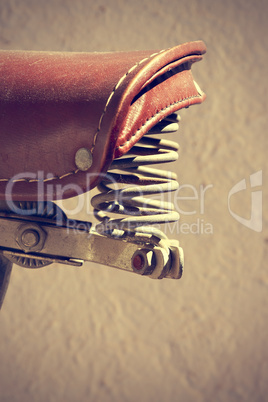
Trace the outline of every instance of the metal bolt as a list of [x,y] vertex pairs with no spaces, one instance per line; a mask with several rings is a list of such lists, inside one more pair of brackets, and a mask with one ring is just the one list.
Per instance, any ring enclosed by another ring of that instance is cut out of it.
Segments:
[[135,255],[132,260],[132,264],[133,266],[136,270],[140,270],[144,267],[145,263],[145,259],[144,256],[139,253],[140,254]]
[[41,251],[43,248],[45,243],[46,237],[47,236],[45,231],[38,224],[32,223],[26,223],[28,224],[23,224],[18,228],[16,236],[16,240],[20,248],[26,252],[33,251]]
[[25,247],[33,247],[35,246],[39,243],[40,237],[37,231],[36,231],[32,229],[28,229],[24,231],[21,236],[21,241]]
[[131,262],[132,268],[134,272],[141,274],[146,274],[150,272],[145,272],[152,267],[153,254],[154,255],[153,251],[149,249],[140,249],[135,252],[132,257]]

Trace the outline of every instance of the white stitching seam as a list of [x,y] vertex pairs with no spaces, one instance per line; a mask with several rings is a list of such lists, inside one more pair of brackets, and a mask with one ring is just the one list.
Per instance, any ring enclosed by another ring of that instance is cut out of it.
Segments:
[[[108,98],[103,111],[99,120],[98,127],[94,136],[93,140],[93,144],[91,150],[92,153],[95,147],[97,138],[100,131],[103,118],[112,99],[116,91],[130,73],[134,70],[140,65],[151,58],[165,51],[167,49],[164,49],[159,52],[151,54],[149,57],[145,58],[138,62],[127,71],[119,80],[111,93]],[[26,182],[30,183],[35,182],[47,182],[55,180],[60,180],[69,176],[76,174],[81,170],[79,169],[75,169],[77,170],[71,171],[60,176],[53,176],[46,179],[27,179],[25,178],[13,180],[14,184],[16,182]],[[7,182],[11,180],[12,179],[0,179],[0,182]]]
[[167,109],[175,105],[191,99],[200,97],[200,95],[194,95],[181,99],[166,106],[157,112],[152,116],[145,121],[139,129],[123,144],[116,147],[116,150],[123,147],[129,143],[143,128],[145,126],[156,116]]
[[99,132],[101,128],[101,124],[104,116],[111,101],[116,91],[129,74],[140,65],[144,62],[153,57],[163,52],[166,49],[159,51],[161,52],[151,54],[150,56],[138,62],[127,71],[124,76],[122,76],[114,88],[107,101],[99,121],[98,127],[96,132],[94,136],[93,143],[91,150],[91,152],[93,152],[96,142],[97,137]]

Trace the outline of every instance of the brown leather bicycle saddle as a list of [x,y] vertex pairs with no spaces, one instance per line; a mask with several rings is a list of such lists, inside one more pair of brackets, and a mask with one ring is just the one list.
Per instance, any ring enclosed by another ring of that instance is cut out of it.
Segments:
[[112,53],[89,53],[18,51],[0,51],[0,199],[26,200],[67,198],[89,190],[95,186],[114,158],[122,156],[147,132],[158,122],[175,111],[203,101],[206,96],[194,82],[191,71],[191,64],[200,60],[206,49],[202,41],[188,43],[169,49],[155,52],[149,51],[118,52]]

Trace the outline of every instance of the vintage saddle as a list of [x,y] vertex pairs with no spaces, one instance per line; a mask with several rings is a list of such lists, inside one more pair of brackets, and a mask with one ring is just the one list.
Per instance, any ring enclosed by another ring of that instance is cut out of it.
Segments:
[[[106,171],[113,159],[123,155],[147,132],[157,123],[175,111],[203,101],[205,96],[193,80],[190,66],[195,62],[201,60],[205,49],[204,42],[199,41],[187,43],[165,50],[153,52],[145,51],[102,53],[45,52],[33,51],[0,51],[0,198],[10,197],[14,200],[36,200],[38,191],[43,188],[44,196],[54,199],[70,197],[76,195],[75,184],[84,192],[94,187],[99,180],[99,174]],[[8,182],[10,191],[6,191]]]
[[[176,112],[191,105],[200,103],[205,99],[205,95],[194,80],[191,71],[192,63],[201,60],[206,49],[202,40],[159,51],[141,51],[105,53],[18,51],[0,50],[0,277],[0,306],[4,296],[13,262],[24,267],[35,268],[55,262],[79,266],[85,261],[92,261],[155,278],[181,278],[183,259],[182,251],[177,241],[169,241],[163,233],[152,225],[176,221],[179,217],[172,203],[148,200],[147,195],[172,191],[178,188],[175,175],[145,166],[176,160],[178,147],[175,142],[152,137],[152,133],[163,133],[177,130],[179,119]],[[69,220],[53,201],[80,195],[98,186],[100,193],[92,199],[95,215],[101,223],[94,229],[89,222]],[[111,219],[106,213],[128,214],[131,218]],[[116,183],[121,185],[116,189],[111,187]],[[121,189],[123,183],[128,189]]]

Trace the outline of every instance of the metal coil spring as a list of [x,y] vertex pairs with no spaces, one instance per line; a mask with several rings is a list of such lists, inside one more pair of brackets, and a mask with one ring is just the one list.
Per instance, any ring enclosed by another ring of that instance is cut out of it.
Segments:
[[[97,225],[95,229],[100,233],[115,235],[120,233],[133,232],[153,234],[159,238],[166,238],[166,235],[158,228],[151,226],[154,224],[163,224],[169,222],[175,222],[179,219],[179,215],[174,209],[173,202],[156,199],[158,195],[162,198],[165,193],[174,191],[178,189],[177,177],[175,173],[146,166],[176,161],[178,158],[178,152],[179,146],[176,142],[164,139],[154,138],[151,134],[161,134],[173,132],[178,130],[178,124],[180,117],[174,113],[160,122],[155,126],[123,157],[114,160],[111,165],[105,177],[98,186],[99,193],[92,198],[91,203],[94,208],[94,215],[101,223]],[[128,217],[118,218],[110,218],[115,214],[120,214]],[[147,198],[146,196],[154,196],[154,199]]]

